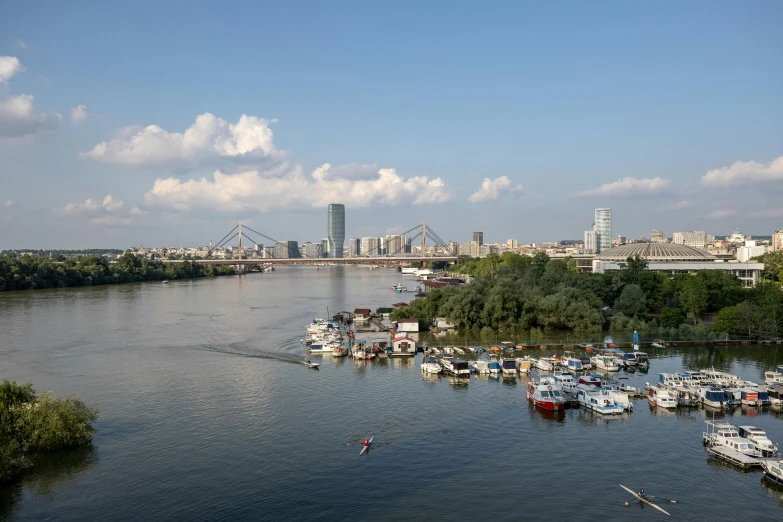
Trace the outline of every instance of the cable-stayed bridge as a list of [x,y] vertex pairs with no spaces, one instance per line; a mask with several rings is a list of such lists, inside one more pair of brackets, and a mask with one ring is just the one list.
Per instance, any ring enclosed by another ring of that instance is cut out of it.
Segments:
[[[397,235],[401,239],[392,251],[385,251],[380,244],[363,252],[359,257],[333,257],[309,256],[299,248],[298,243],[290,241],[280,241],[240,223],[235,226],[216,244],[209,248],[207,258],[195,260],[199,264],[232,265],[265,264],[269,265],[334,264],[378,264],[424,262],[457,262],[457,252],[423,221],[421,223]],[[264,257],[248,257],[243,254],[243,239],[257,245],[264,245],[274,248],[264,250]],[[233,240],[237,240],[238,254],[228,258],[212,258],[213,253],[219,248],[233,246]],[[402,239],[413,233],[410,237],[411,245],[416,239],[420,240],[420,255],[406,253],[406,241]],[[428,245],[440,253],[433,255],[426,255]]]

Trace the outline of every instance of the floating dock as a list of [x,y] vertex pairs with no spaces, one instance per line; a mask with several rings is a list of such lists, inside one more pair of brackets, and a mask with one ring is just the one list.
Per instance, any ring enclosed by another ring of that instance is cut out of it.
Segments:
[[709,453],[718,458],[744,469],[751,469],[757,467],[761,467],[762,463],[769,461],[775,461],[775,459],[770,459],[756,458],[749,456],[728,448],[717,446],[711,446],[706,448]]

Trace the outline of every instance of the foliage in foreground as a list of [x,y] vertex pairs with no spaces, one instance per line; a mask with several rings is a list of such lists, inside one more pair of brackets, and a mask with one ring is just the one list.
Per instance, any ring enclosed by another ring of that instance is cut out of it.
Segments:
[[0,481],[9,479],[31,464],[28,455],[36,452],[51,451],[88,445],[92,438],[94,431],[92,424],[98,417],[98,410],[89,408],[80,400],[73,396],[56,397],[50,392],[44,392],[41,396],[37,396],[30,383],[22,385],[6,380],[0,386]]

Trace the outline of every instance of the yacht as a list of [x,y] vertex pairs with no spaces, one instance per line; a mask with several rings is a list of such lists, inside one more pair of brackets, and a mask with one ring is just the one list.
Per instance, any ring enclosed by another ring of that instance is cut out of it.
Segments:
[[421,365],[421,370],[426,373],[432,374],[436,374],[441,373],[443,369],[441,365],[436,358],[432,357],[426,357]]
[[445,372],[456,376],[460,376],[470,377],[470,369],[469,364],[465,361],[461,359],[447,358],[443,357],[441,360]]
[[633,387],[614,384],[607,384],[602,386],[601,390],[606,392],[614,401],[618,405],[622,407],[625,411],[629,412],[633,411],[633,403],[629,398],[628,393],[637,391]]
[[591,361],[596,369],[612,372],[613,371],[619,371],[620,365],[618,361],[615,357],[611,356],[603,355],[598,355],[591,358]]
[[616,404],[614,400],[607,391],[600,390],[588,385],[581,384],[577,386],[577,400],[581,406],[601,414],[608,415],[616,415],[624,413],[624,406]]
[[777,461],[768,460],[766,461],[762,461],[761,464],[764,474],[765,478],[779,485],[783,485],[783,460]]
[[562,411],[565,407],[565,400],[561,392],[560,387],[556,384],[548,384],[532,381],[528,384],[527,393],[527,398],[533,402],[535,406],[539,407],[546,410],[557,411]]
[[767,436],[764,430],[753,426],[740,426],[738,432],[740,436],[746,438],[755,445],[764,457],[771,457],[777,454],[778,448]]
[[677,402],[670,392],[665,388],[655,385],[651,385],[648,389],[648,400],[653,406],[665,408],[677,408]]
[[703,444],[709,446],[718,446],[727,448],[750,457],[760,457],[761,453],[757,449],[753,443],[746,438],[742,437],[733,425],[725,423],[716,423],[707,419],[708,431],[703,433]]

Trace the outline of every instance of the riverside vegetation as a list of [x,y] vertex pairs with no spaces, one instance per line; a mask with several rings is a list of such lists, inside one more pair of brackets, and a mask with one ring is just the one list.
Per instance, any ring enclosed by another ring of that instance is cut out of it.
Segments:
[[[615,335],[629,334],[635,330],[645,337],[704,339],[722,338],[728,335],[751,337],[777,337],[783,329],[783,298],[779,281],[783,273],[765,273],[765,280],[754,288],[746,290],[736,277],[722,271],[710,270],[674,276],[648,270],[647,260],[629,257],[619,270],[603,274],[579,273],[573,259],[551,259],[543,252],[531,257],[506,252],[501,255],[493,254],[481,259],[462,257],[451,271],[472,276],[472,282],[459,288],[449,287],[432,290],[426,297],[415,299],[409,306],[393,310],[392,319],[417,318],[424,327],[435,317],[445,317],[461,329],[479,330],[482,336],[494,336],[501,332],[517,332],[535,341],[555,331],[569,331],[578,338],[597,338],[606,330]],[[783,256],[766,254],[765,259],[783,265]]]
[[19,257],[8,254],[0,258],[0,291],[58,288],[126,283],[148,281],[159,281],[235,274],[234,269],[228,266],[201,265],[191,261],[184,261],[180,263],[167,263],[160,261],[139,258],[132,253],[126,253],[118,258],[116,262],[109,262],[103,258],[91,256],[80,256],[74,259],[67,259],[61,256],[47,257],[26,255]]
[[94,431],[92,424],[98,418],[98,410],[89,408],[80,400],[73,396],[57,397],[47,391],[38,396],[30,383],[22,385],[6,380],[0,386],[0,482],[10,479],[32,464],[31,457],[37,453],[46,452],[89,445]]

